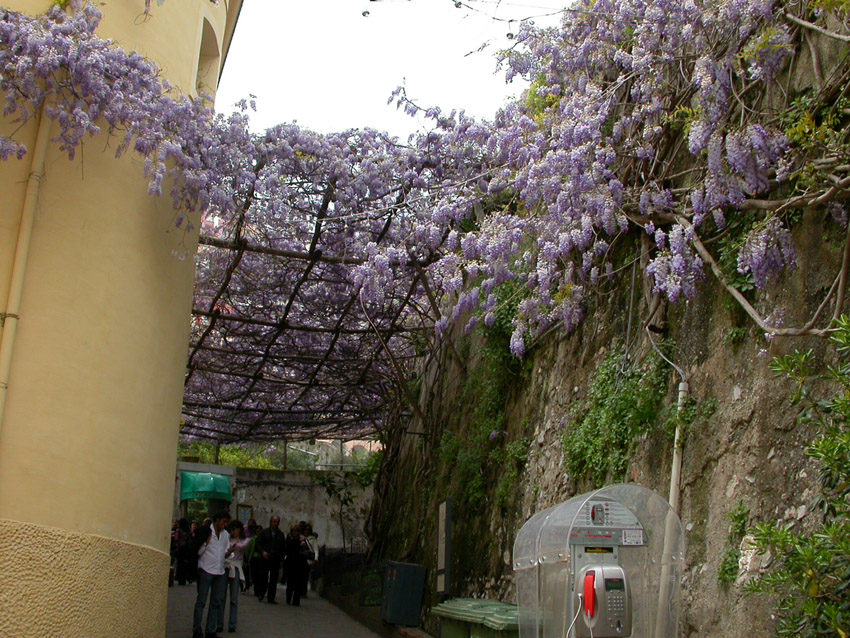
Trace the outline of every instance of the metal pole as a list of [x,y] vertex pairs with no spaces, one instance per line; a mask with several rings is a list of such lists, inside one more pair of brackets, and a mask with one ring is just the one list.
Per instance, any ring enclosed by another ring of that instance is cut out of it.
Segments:
[[[671,589],[670,578],[673,558],[671,544],[676,531],[676,523],[680,492],[679,488],[682,458],[681,426],[678,422],[675,430],[673,456],[671,468],[670,486],[668,499],[671,508],[666,517],[665,526],[664,545],[662,555],[661,576],[655,626],[655,638],[670,638],[666,632],[666,620],[669,613],[669,600]],[[677,414],[683,411],[689,395],[689,387],[687,382],[683,380],[679,384],[678,393]]]

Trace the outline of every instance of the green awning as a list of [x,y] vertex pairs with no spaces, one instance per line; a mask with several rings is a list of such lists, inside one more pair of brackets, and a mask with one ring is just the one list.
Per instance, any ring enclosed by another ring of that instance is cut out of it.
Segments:
[[214,499],[228,501],[232,501],[230,482],[229,476],[211,473],[181,471],[181,480],[180,497],[181,501],[189,499]]

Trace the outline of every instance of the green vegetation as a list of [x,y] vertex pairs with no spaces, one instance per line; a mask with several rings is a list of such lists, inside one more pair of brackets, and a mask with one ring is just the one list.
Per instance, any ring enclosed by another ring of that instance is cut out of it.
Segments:
[[354,502],[354,488],[360,485],[357,479],[346,472],[328,472],[314,475],[315,482],[324,489],[328,499],[334,502],[335,506],[333,513],[337,518],[342,536],[343,547],[346,547],[346,524],[351,522],[353,515],[351,508]]
[[702,116],[702,107],[693,108],[684,106],[678,106],[673,112],[665,117],[665,123],[669,124],[676,130],[681,130],[683,134],[687,136],[690,132],[692,124],[700,120]]
[[[753,215],[738,214],[727,219],[723,235],[719,242],[718,263],[727,283],[745,295],[756,290],[751,271],[743,274],[738,271],[738,255],[748,235],[753,229],[756,222]],[[737,303],[727,295],[729,306],[739,307]]]
[[850,11],[850,0],[812,0],[809,4],[810,9],[821,9],[826,11],[845,12]]
[[[792,144],[812,157],[833,155],[837,158],[846,157],[848,152],[847,116],[850,111],[850,88],[844,79],[842,84],[817,92],[811,91],[795,96],[788,109],[781,114],[781,124],[787,137]],[[792,182],[799,193],[822,187],[824,180],[824,170],[814,160],[805,164],[792,175]],[[823,4],[829,4],[834,6],[843,5],[842,10],[846,12],[847,0],[827,0]]]
[[279,469],[268,449],[269,445],[261,444],[235,445],[222,445],[217,448],[212,442],[178,442],[178,458],[189,457],[198,458],[198,462],[208,464],[216,464],[235,467],[247,467],[265,469]]
[[[196,441],[188,442],[180,441],[178,445],[178,458],[197,458],[200,463],[238,467],[277,470],[315,470],[319,458],[318,454],[328,443],[314,443],[302,442],[290,444],[280,440],[274,444],[258,443],[225,445],[217,446],[213,443]],[[336,447],[331,455],[324,457],[326,463],[341,464],[357,469],[358,481],[368,480],[370,484],[374,479],[381,461],[381,454],[358,449],[341,459]],[[283,445],[289,446],[285,455]]]
[[731,584],[735,582],[739,572],[739,561],[741,553],[739,547],[729,547],[723,555],[718,571],[718,581],[723,589],[728,589]]
[[633,443],[637,437],[648,431],[658,418],[660,404],[667,386],[667,367],[663,359],[654,353],[641,365],[629,359],[622,347],[610,351],[590,382],[588,396],[575,411],[577,415],[569,425],[563,439],[568,469],[577,478],[588,478],[596,485],[623,480]]
[[513,496],[528,455],[529,441],[524,437],[514,438],[506,421],[505,409],[510,388],[521,377],[522,363],[509,352],[512,323],[521,295],[519,284],[508,283],[495,290],[500,303],[494,313],[495,319],[491,327],[480,323],[475,333],[476,339],[470,350],[469,358],[476,363],[472,366],[460,389],[458,414],[464,413],[467,424],[465,431],[455,432],[447,429],[441,438],[438,453],[443,465],[447,469],[451,495],[458,504],[476,508],[484,503],[492,486],[496,485],[495,500],[501,506],[506,505]]
[[[355,474],[359,487],[364,488],[373,484],[382,464],[384,454],[383,450],[372,453],[365,451],[359,454],[352,454],[355,460],[353,463],[363,465]],[[365,454],[366,456],[362,463],[359,464],[360,456]]]
[[498,507],[505,507],[510,503],[518,488],[519,480],[528,458],[530,440],[527,436],[506,443],[503,449],[495,450],[491,457],[496,465],[501,465],[502,467],[494,498]]
[[822,9],[825,11],[850,11],[850,0],[813,0],[809,3],[809,7],[813,9]]
[[820,493],[814,505],[824,517],[813,530],[795,529],[794,525],[774,522],[757,524],[752,531],[756,552],[763,554],[770,553],[774,560],[766,573],[746,585],[747,593],[773,594],[779,597],[777,635],[783,637],[813,638],[823,636],[847,637],[850,626],[850,426],[850,319],[843,315],[835,324],[830,340],[836,347],[840,362],[837,366],[827,368],[826,378],[836,384],[837,392],[825,401],[813,400],[809,387],[812,377],[812,352],[799,352],[775,359],[770,368],[778,375],[793,379],[797,387],[790,400],[799,410],[799,422],[816,427],[819,433],[806,453],[820,464]]
[[744,505],[743,501],[739,501],[737,507],[728,514],[727,518],[731,521],[729,530],[728,541],[729,546],[724,555],[718,570],[718,583],[726,590],[738,577],[740,556],[741,556],[740,545],[746,533],[750,514],[749,509]]
[[747,333],[747,327],[743,326],[737,326],[730,328],[724,337],[724,342],[733,347],[742,344],[745,340]]
[[186,503],[186,518],[191,521],[201,521],[212,514],[210,511],[210,501],[206,499],[190,499],[184,503]]
[[731,521],[730,528],[730,539],[735,538],[740,542],[746,533],[750,515],[749,509],[744,505],[743,501],[739,501],[738,506],[726,516]]
[[783,36],[783,31],[778,27],[774,25],[764,25],[755,36],[751,38],[737,56],[739,60],[752,63],[757,63],[759,59],[766,55],[781,53],[783,50],[787,52],[793,50]]
[[543,126],[546,113],[560,102],[561,96],[553,93],[549,92],[545,76],[541,75],[534,81],[526,92],[525,97],[525,105],[534,120],[539,126]]
[[842,97],[832,104],[820,104],[818,96],[807,93],[796,98],[792,103],[789,110],[783,115],[783,123],[785,127],[785,132],[791,142],[805,149],[813,149],[823,146],[830,146],[840,142],[844,139],[841,123],[845,115],[844,111],[850,104],[850,98]]
[[680,433],[680,445],[683,445],[690,433],[696,425],[705,425],[717,409],[718,405],[716,398],[710,397],[702,401],[691,398],[687,400],[681,411],[674,405],[669,409],[669,413],[664,420],[668,434],[672,438],[678,426]]

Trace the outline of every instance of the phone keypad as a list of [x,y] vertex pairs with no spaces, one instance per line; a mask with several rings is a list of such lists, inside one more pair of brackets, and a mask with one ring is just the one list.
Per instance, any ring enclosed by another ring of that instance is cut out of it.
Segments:
[[625,596],[622,594],[608,594],[608,607],[610,615],[614,618],[621,618],[625,616]]

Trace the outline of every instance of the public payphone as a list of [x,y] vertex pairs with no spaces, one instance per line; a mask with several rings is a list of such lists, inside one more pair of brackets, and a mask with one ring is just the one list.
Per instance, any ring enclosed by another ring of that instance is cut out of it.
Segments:
[[679,597],[679,578],[684,548],[681,524],[665,500],[650,490],[636,485],[616,485],[577,497],[533,516],[521,529],[514,546],[514,565],[520,616],[520,638],[671,638],[676,635]]
[[627,577],[622,567],[610,565],[590,565],[581,569],[575,581],[574,602],[575,614],[579,621],[576,627],[576,636],[594,636],[598,638],[612,638],[631,636],[631,600]]
[[631,590],[628,577],[621,564],[621,548],[643,546],[645,542],[643,526],[633,512],[618,501],[597,495],[587,499],[582,503],[569,531],[571,605],[576,637],[593,636],[597,638],[615,638],[632,636]]

